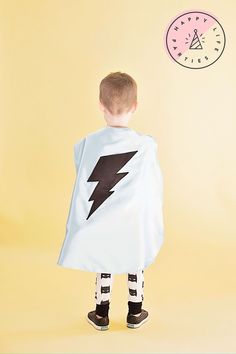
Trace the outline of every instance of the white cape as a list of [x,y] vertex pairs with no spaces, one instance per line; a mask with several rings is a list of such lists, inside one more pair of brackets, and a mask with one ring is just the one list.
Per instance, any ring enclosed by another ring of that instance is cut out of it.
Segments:
[[140,133],[128,127],[115,127],[108,126],[91,133],[77,142],[74,146],[74,154],[76,170],[76,175],[66,227],[66,233],[57,264],[64,267],[94,272],[102,272],[118,274],[125,273],[134,273],[152,264],[163,243],[163,180],[157,156],[157,141],[151,136]]

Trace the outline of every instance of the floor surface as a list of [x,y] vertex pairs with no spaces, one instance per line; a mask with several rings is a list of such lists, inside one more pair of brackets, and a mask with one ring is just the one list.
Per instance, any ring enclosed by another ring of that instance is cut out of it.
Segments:
[[95,308],[94,301],[95,273],[62,268],[56,264],[58,253],[40,250],[0,246],[1,274],[1,288],[0,353],[7,353],[160,353],[236,353],[236,311],[235,260],[234,249],[229,247],[224,249],[211,245],[203,247],[184,242],[185,246],[177,249],[174,245],[164,250],[152,265],[145,269],[145,280],[143,308],[150,312],[150,320],[138,329],[128,329],[125,323],[127,311],[127,283],[126,274],[115,275],[110,308],[110,329],[102,332],[95,329],[86,321],[87,312]]

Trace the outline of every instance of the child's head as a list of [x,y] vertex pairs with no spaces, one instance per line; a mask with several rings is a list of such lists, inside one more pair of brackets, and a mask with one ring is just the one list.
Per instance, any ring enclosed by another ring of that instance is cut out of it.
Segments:
[[137,104],[137,85],[134,79],[129,75],[125,73],[119,72],[114,72],[106,76],[101,82],[99,88],[100,89],[99,96],[99,100],[100,108],[104,113],[104,117],[108,123],[117,124],[126,124],[130,118],[132,113],[136,110]]

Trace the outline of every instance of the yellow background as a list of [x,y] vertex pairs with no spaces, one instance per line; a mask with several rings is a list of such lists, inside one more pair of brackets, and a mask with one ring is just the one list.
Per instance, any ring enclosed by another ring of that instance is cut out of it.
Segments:
[[[235,1],[205,1],[71,0],[14,0],[0,1],[0,105],[1,127],[0,133],[1,175],[1,235],[0,258],[1,262],[0,351],[6,353],[93,353],[107,352],[112,353],[236,352],[236,327],[235,244],[236,179],[235,58],[236,50]],[[128,329],[125,324],[127,309],[127,286],[125,274],[115,276],[110,311],[110,330],[99,332],[86,322],[86,313],[94,308],[95,273],[66,269],[56,265],[65,233],[65,226],[75,175],[73,148],[75,142],[90,132],[101,128],[106,124],[98,105],[98,87],[102,78],[112,71],[124,71],[134,77],[138,85],[138,107],[130,122],[132,129],[156,136],[159,148],[159,158],[164,180],[164,206],[165,240],[157,260],[145,270],[144,307],[150,314],[150,320],[137,330]],[[208,11],[219,20],[226,33],[226,46],[223,54],[217,62],[207,68],[196,70],[187,69],[172,61],[165,51],[164,33],[173,18],[183,12],[192,10]]]

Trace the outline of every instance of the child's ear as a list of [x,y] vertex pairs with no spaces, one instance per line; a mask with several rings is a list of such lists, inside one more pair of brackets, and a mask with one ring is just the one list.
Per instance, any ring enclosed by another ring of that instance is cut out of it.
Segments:
[[136,112],[135,111],[137,108],[138,102],[136,100],[136,103],[134,103],[132,112]]
[[104,108],[103,104],[99,101],[99,107],[102,112],[104,112]]

